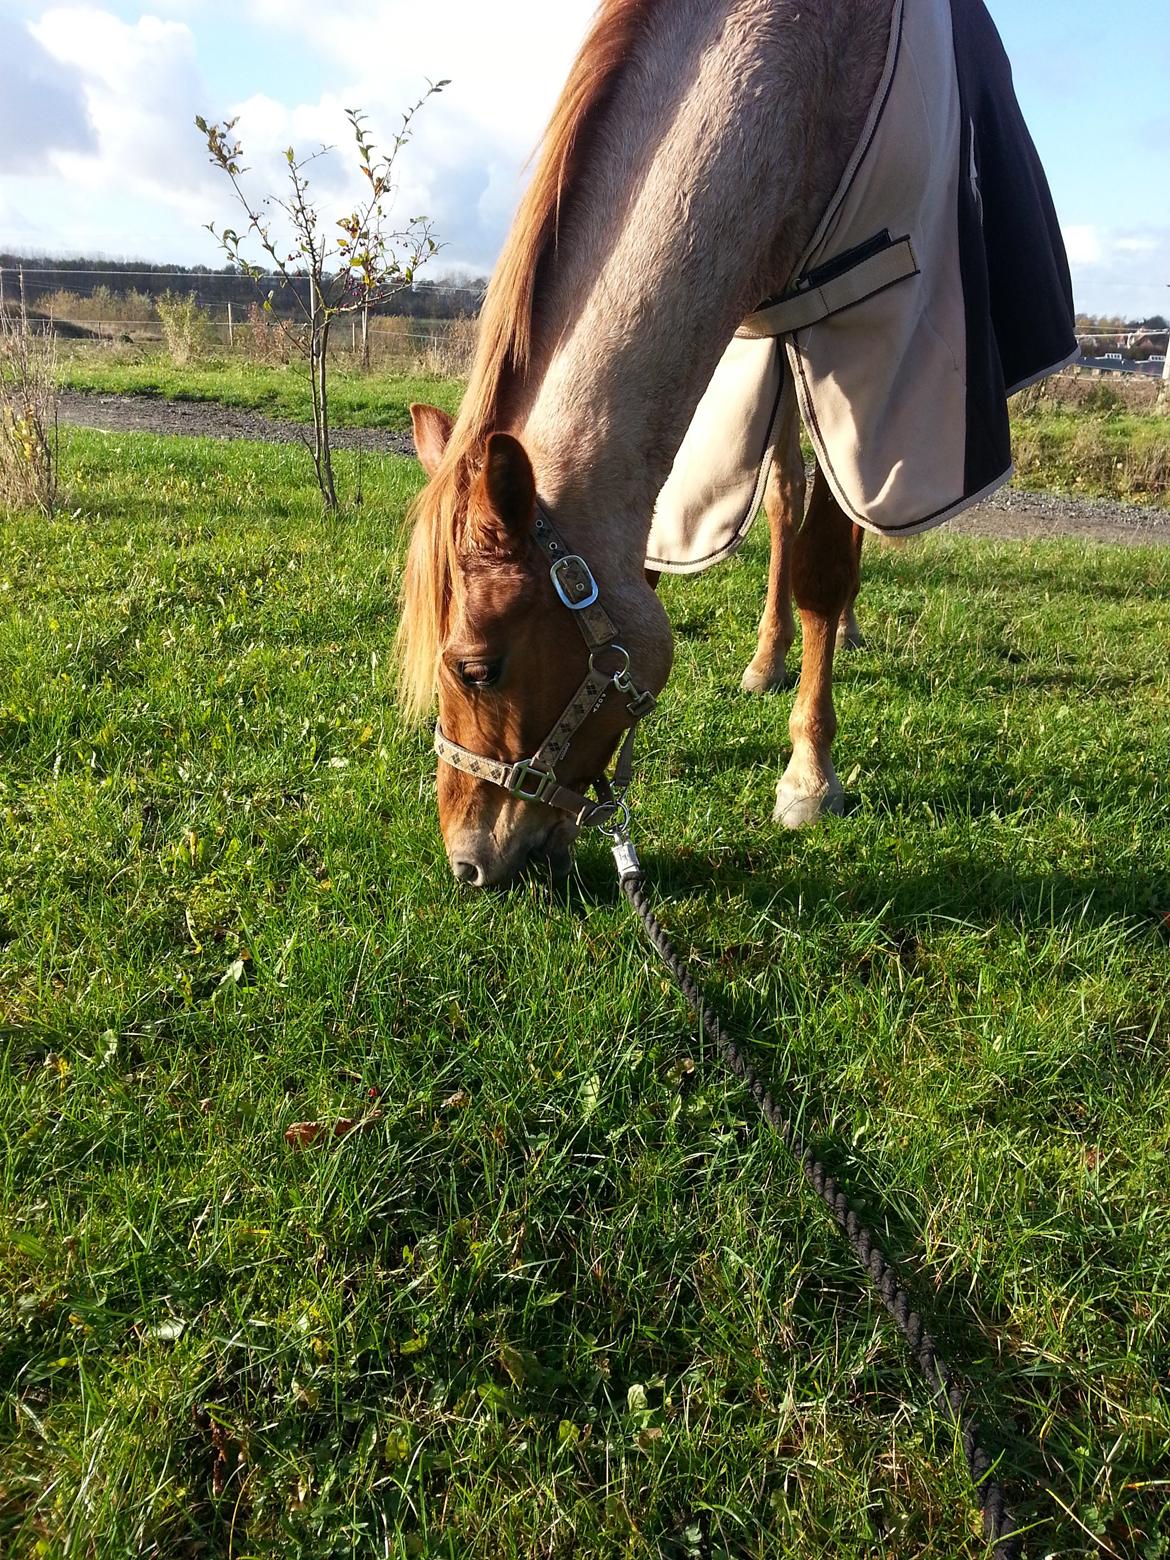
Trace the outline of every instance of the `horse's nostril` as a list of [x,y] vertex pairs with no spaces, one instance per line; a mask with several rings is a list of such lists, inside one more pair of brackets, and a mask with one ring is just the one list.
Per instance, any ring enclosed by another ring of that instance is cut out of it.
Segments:
[[452,863],[452,869],[457,881],[474,886],[481,886],[484,880],[483,870],[478,864],[467,860],[457,860]]

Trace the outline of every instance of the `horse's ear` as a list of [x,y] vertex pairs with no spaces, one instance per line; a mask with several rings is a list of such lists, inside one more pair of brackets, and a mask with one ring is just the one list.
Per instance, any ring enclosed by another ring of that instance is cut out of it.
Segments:
[[477,546],[486,550],[513,551],[529,534],[535,517],[536,487],[532,465],[523,447],[517,439],[506,433],[495,432],[488,436],[482,469],[473,488],[469,510],[473,538]]
[[414,443],[418,458],[429,478],[433,477],[440,463],[453,427],[453,420],[447,413],[432,405],[413,403],[410,407]]

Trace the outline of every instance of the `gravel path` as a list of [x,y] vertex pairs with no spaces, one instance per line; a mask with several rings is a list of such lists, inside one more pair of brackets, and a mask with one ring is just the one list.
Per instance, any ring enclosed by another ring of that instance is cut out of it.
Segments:
[[[1170,511],[1115,501],[1019,491],[1007,488],[949,523],[949,529],[960,534],[1004,541],[1027,541],[1071,537],[1088,541],[1130,545],[1170,545]],[[172,401],[146,396],[99,394],[63,391],[58,399],[61,423],[115,432],[131,431],[291,443],[312,432],[309,425],[273,418],[255,411],[221,406],[214,402]],[[366,451],[413,455],[411,434],[379,428],[334,427],[331,440],[336,448],[355,448],[359,442]]]
[[1029,541],[1071,537],[1087,541],[1131,545],[1170,545],[1170,510],[1125,503],[1119,501],[1023,491],[1007,488],[948,523],[947,529],[965,535],[1005,541]]

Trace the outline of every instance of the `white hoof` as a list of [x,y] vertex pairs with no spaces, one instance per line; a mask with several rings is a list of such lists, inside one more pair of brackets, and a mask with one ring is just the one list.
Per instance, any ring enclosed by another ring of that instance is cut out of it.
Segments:
[[865,640],[860,630],[854,627],[847,627],[843,626],[838,629],[836,636],[835,645],[836,650],[856,650],[864,647]]
[[776,805],[772,820],[788,828],[794,830],[813,824],[826,815],[839,815],[844,812],[845,794],[838,782],[813,792],[799,791],[782,780],[778,787]]
[[771,666],[760,667],[753,661],[746,669],[741,680],[741,690],[747,693],[764,694],[783,691],[795,685],[796,679],[795,675],[789,672],[783,662],[778,669]]

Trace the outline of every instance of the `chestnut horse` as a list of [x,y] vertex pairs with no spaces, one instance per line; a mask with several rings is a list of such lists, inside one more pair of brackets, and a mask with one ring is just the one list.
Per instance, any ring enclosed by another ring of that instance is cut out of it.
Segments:
[[[793,682],[786,661],[796,635],[792,609],[792,548],[805,515],[806,475],[800,441],[800,419],[790,380],[784,392],[764,502],[770,532],[770,557],[766,601],[758,629],[756,653],[743,674],[740,687],[747,693],[768,693],[785,689]],[[854,522],[852,529],[852,543],[856,564],[852,589],[842,609],[834,638],[837,651],[857,649],[864,643],[855,613],[855,601],[860,582],[860,558],[866,531]]]
[[[421,715],[437,694],[440,726],[449,746],[519,770],[580,691],[590,650],[550,580],[547,549],[536,545],[542,515],[589,566],[636,683],[649,696],[665,685],[672,659],[671,628],[643,567],[652,511],[700,397],[737,326],[762,300],[784,292],[858,141],[886,60],[893,0],[604,0],[555,110],[536,169],[489,288],[469,387],[456,422],[432,407],[412,407],[416,449],[430,480],[420,499],[406,572],[399,646],[404,707]],[[830,682],[838,626],[857,589],[857,560],[852,527],[818,470],[804,523],[776,549],[758,683],[774,683],[788,639],[782,574],[789,569],[803,636],[801,679],[790,720],[792,756],[778,786],[776,818],[793,828],[839,806],[842,792],[830,754],[836,726]],[[445,761],[438,775],[439,824],[458,879],[477,887],[509,881],[532,859],[564,871],[580,818]],[[622,699],[604,696],[575,731],[555,778],[564,790],[582,792],[602,774],[631,721]],[[791,457],[776,462],[770,506],[774,526],[799,508]]]

